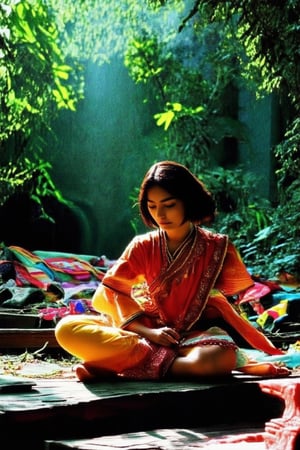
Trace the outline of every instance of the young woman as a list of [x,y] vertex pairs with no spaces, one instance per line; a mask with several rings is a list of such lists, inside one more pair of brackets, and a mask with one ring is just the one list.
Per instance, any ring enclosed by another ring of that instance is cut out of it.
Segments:
[[163,161],[153,165],[146,174],[141,186],[139,197],[140,214],[145,224],[154,229],[133,239],[111,269],[107,271],[93,298],[93,306],[100,315],[71,315],[61,319],[56,328],[56,339],[67,352],[83,360],[76,370],[79,380],[83,381],[109,374],[132,379],[161,379],[165,377],[194,377],[228,375],[234,370],[257,375],[286,376],[289,372],[288,368],[272,363],[257,363],[248,360],[246,354],[239,349],[238,344],[259,350],[269,355],[283,355],[282,351],[278,349],[261,333],[237,313],[228,300],[229,296],[238,295],[251,286],[253,282],[236,249],[226,235],[214,233],[202,227],[215,218],[215,202],[205,186],[183,165],[170,161]]

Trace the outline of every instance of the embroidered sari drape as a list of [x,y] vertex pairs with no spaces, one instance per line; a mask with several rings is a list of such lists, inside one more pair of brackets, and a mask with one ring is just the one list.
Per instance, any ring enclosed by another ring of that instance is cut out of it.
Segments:
[[[114,326],[126,327],[129,322],[142,315],[152,319],[159,326],[163,324],[173,327],[179,331],[188,329],[199,318],[208,298],[209,293],[214,286],[223,266],[229,244],[226,236],[212,233],[197,227],[189,239],[180,250],[175,259],[170,261],[165,236],[163,232],[159,230],[136,237],[126,249],[118,261],[107,273],[102,281],[102,285],[95,296],[93,302],[95,309],[109,315]],[[245,289],[253,282],[243,267],[242,279],[239,280],[239,290]],[[139,285],[147,286],[143,296],[134,299],[132,288]],[[240,267],[236,267],[237,273]]]
[[[120,327],[126,330],[126,325],[137,318],[147,325],[154,327],[166,325],[175,328],[180,334],[190,330],[203,314],[207,318],[221,317],[238,331],[248,342],[251,346],[271,354],[278,354],[277,350],[263,334],[259,332],[236,312],[228,302],[226,296],[235,295],[251,286],[253,281],[244,264],[237,250],[225,235],[214,233],[196,226],[189,240],[185,242],[175,259],[170,261],[164,232],[160,230],[155,231],[136,237],[126,249],[116,264],[106,274],[99,289],[94,297],[94,308],[108,315],[113,326]],[[144,294],[136,299],[133,294],[133,286],[143,284],[147,287]]]

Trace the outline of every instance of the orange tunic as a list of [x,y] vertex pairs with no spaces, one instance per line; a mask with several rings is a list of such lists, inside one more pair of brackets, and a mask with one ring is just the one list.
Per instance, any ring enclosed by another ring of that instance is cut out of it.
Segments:
[[[154,231],[134,238],[115,265],[106,274],[92,301],[95,309],[106,314],[111,318],[113,326],[125,328],[128,323],[139,316],[145,318],[153,326],[159,326],[166,325],[175,328],[179,333],[191,329],[204,312],[211,316],[214,310],[240,333],[253,347],[271,354],[280,353],[268,340],[234,310],[225,297],[238,294],[253,285],[253,281],[234,245],[229,241],[227,236],[211,232],[196,226],[192,242],[188,241],[175,259],[170,261],[164,232],[160,230]],[[142,283],[147,287],[143,296],[134,299],[132,287]]]
[[[93,305],[95,309],[110,316],[114,326],[125,327],[127,323],[143,313],[157,319],[158,324],[168,325],[175,328],[179,331],[188,329],[200,316],[206,304],[210,291],[215,287],[226,295],[232,295],[251,286],[253,282],[237,252],[226,236],[212,233],[197,226],[191,242],[187,242],[175,259],[170,261],[164,232],[158,230],[134,238],[117,262],[106,274],[93,300]],[[133,297],[132,287],[144,283],[147,289],[146,295],[138,301]]]

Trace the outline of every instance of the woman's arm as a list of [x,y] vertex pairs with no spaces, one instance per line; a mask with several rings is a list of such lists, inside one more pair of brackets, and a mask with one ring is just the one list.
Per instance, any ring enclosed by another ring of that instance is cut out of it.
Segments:
[[205,313],[209,319],[221,317],[230,325],[255,349],[260,350],[270,355],[281,355],[285,353],[276,347],[266,336],[246,320],[238,314],[225,297],[220,293],[210,297],[207,303]]

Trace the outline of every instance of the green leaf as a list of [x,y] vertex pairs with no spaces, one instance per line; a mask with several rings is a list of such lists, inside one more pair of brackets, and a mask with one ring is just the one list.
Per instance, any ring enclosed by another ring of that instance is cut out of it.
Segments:
[[164,129],[166,132],[175,116],[175,113],[172,111],[167,111],[167,112],[155,114],[154,117],[156,120],[156,122],[157,126],[161,126],[164,125]]

